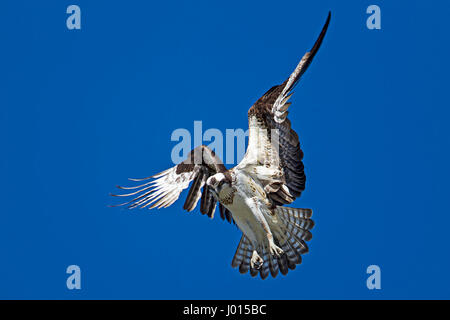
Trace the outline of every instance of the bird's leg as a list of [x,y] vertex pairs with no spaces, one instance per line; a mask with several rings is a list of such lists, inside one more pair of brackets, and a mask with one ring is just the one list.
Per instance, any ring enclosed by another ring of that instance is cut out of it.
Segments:
[[281,248],[276,245],[275,244],[274,242],[272,233],[270,231],[267,233],[267,237],[269,244],[269,248],[270,254],[280,257],[284,252]]
[[263,206],[259,207],[258,208],[258,203],[255,199],[257,198],[252,198],[247,201],[249,207],[252,211],[257,221],[261,226],[264,231],[268,241],[270,254],[279,257],[285,252],[274,243],[273,236],[268,223],[262,211],[263,210],[267,209],[268,208]]
[[253,252],[252,257],[250,262],[251,268],[254,268],[259,269],[262,265],[264,261],[263,260],[259,255],[256,250],[253,250]]
[[279,257],[285,252],[275,244],[273,239],[273,235],[270,229],[269,225],[264,217],[262,217],[262,218],[260,221],[263,228],[266,234],[267,239],[269,244],[269,250],[270,254]]

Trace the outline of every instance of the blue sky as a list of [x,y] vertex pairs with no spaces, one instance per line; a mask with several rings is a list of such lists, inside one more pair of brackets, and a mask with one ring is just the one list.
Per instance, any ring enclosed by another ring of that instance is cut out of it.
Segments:
[[[250,2],[196,1],[174,2],[124,1],[4,1],[0,13],[0,124],[1,158],[0,215],[0,298],[53,299],[385,299],[450,298],[449,213],[448,192],[450,149],[448,82],[450,49],[447,18],[450,5],[447,1],[258,1]],[[106,207],[115,201],[108,196],[117,184],[125,184],[127,178],[148,176],[172,166],[170,134],[177,128],[193,129],[194,121],[201,120],[204,128],[247,128],[246,111],[268,88],[283,81],[317,37],[330,9],[332,17],[328,33],[316,58],[297,87],[289,116],[302,141],[308,188],[292,206],[313,208],[316,223],[309,251],[300,266],[285,277],[260,281],[231,268],[230,263],[240,238],[240,230],[218,219],[210,220],[198,212],[188,213],[182,210],[184,196],[169,209],[132,211]],[[66,7],[71,4],[79,4],[82,14],[81,30],[66,29]],[[81,266],[82,290],[66,289],[66,267],[73,264]],[[366,289],[366,268],[373,264],[381,266],[381,290]],[[381,30],[368,30],[366,8],[373,3],[381,8]]]

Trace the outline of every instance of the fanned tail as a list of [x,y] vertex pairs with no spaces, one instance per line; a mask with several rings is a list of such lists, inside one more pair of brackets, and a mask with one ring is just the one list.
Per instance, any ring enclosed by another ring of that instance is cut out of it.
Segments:
[[263,245],[259,254],[263,260],[263,262],[260,268],[252,268],[250,263],[254,249],[251,243],[245,235],[242,236],[232,262],[232,268],[239,268],[239,273],[246,273],[250,270],[250,275],[253,277],[259,273],[262,279],[266,279],[270,273],[273,278],[277,276],[279,272],[284,275],[288,274],[289,269],[294,270],[296,266],[302,262],[302,255],[308,252],[308,248],[306,241],[311,240],[312,236],[310,231],[313,227],[315,223],[311,219],[312,213],[312,209],[306,209],[283,207],[280,206],[275,208],[275,213],[279,219],[279,224],[280,228],[274,228],[273,233],[275,244],[279,246],[285,252],[279,257],[270,254],[268,246]]
[[312,213],[312,209],[307,209],[284,207],[278,207],[274,210],[283,223],[283,226],[280,231],[274,234],[275,241],[279,243],[284,252],[284,255],[288,269],[284,268],[281,272],[286,275],[289,269],[295,269],[296,265],[302,263],[302,255],[310,251],[306,242],[312,239],[312,233],[309,231],[313,228],[314,224],[313,220],[311,219]]

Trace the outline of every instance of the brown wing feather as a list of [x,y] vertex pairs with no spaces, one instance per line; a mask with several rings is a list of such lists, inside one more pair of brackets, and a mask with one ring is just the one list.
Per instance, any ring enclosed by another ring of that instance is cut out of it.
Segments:
[[[200,209],[201,213],[213,218],[217,202],[209,189],[205,184],[208,177],[220,172],[225,173],[227,169],[213,151],[206,146],[202,145],[192,150],[189,154],[186,160],[175,166],[160,173],[150,177],[142,179],[129,179],[133,181],[141,181],[152,180],[138,186],[126,187],[119,187],[117,188],[128,190],[137,190],[132,192],[124,194],[112,195],[118,197],[136,196],[134,198],[117,206],[127,205],[129,209],[149,207],[150,209],[155,208],[167,207],[173,204],[177,200],[184,189],[188,188],[190,183],[192,183],[185,201],[183,208],[188,211],[192,211],[196,206],[201,197],[201,202]],[[227,214],[226,219],[230,221]]]
[[235,222],[232,217],[232,213],[224,206],[220,203],[219,204],[220,215],[223,220],[225,220],[225,219],[229,222],[235,224]]
[[[299,139],[297,133],[292,129],[290,120],[287,118],[288,112],[287,110],[291,103],[288,101],[292,94],[293,89],[312,61],[320,46],[326,33],[331,17],[330,12],[319,36],[311,50],[305,54],[290,77],[284,81],[281,85],[275,86],[268,90],[250,109],[248,113],[249,123],[253,117],[253,123],[258,123],[260,127],[268,132],[266,139],[270,140],[272,147],[275,140],[273,135],[277,134],[279,165],[282,170],[281,184],[277,182],[267,187],[270,195],[274,203],[278,205],[282,204],[291,203],[295,198],[300,196],[305,187],[306,177],[304,172],[303,157],[303,152],[300,147]],[[288,188],[288,192],[281,186],[284,184]]]

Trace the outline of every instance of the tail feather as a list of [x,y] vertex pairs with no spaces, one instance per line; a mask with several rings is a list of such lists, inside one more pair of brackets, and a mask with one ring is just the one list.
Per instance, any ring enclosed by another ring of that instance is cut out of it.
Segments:
[[250,274],[252,277],[256,277],[258,275],[259,271],[258,269],[254,268],[250,268]]
[[263,260],[264,261],[262,265],[259,269],[260,276],[263,280],[267,278],[269,274],[270,270],[269,269],[269,258],[270,254],[268,248],[264,246],[263,249],[263,251],[261,257]]
[[284,275],[286,275],[287,274],[289,270],[288,267],[288,263],[286,255],[282,255],[279,259],[278,257],[278,261],[280,272]]
[[[312,209],[306,209],[283,207],[277,207],[275,210],[278,215],[284,223],[284,228],[282,228],[283,232],[287,235],[286,239],[290,246],[294,249],[298,256],[301,264],[301,255],[307,253],[309,249],[305,241],[308,241],[312,239],[312,233],[309,231],[313,228],[314,224],[313,220],[311,220],[312,213]],[[282,237],[282,235],[278,235],[278,237]]]
[[232,267],[234,268],[239,267],[239,272],[242,273],[247,273],[250,268],[250,262],[252,255],[253,250],[250,241],[243,235],[241,239],[233,259],[232,262]]
[[243,235],[239,243],[231,264],[232,267],[235,268],[241,265],[246,256],[247,246],[246,242],[248,241],[246,237]]
[[301,262],[301,257],[298,252],[295,248],[292,241],[290,241],[291,237],[286,240],[287,241],[282,242],[281,247],[286,255],[288,266],[291,270],[293,265],[298,264]]
[[270,273],[274,278],[278,275],[279,269],[278,261],[278,257],[274,257],[274,256],[269,254],[269,265]]
[[283,207],[276,207],[275,212],[280,221],[280,228],[274,232],[274,241],[284,252],[281,257],[277,257],[270,254],[267,246],[263,245],[261,251],[263,252],[258,252],[264,262],[259,269],[252,268],[250,263],[254,249],[248,238],[243,234],[235,254],[232,263],[232,268],[239,268],[240,273],[246,273],[250,270],[250,275],[254,277],[259,274],[262,279],[266,279],[270,273],[275,278],[279,273],[286,275],[290,269],[295,269],[297,265],[302,263],[302,255],[308,252],[308,248],[306,241],[311,240],[312,236],[310,230],[314,225],[313,219],[311,221],[312,210]]

